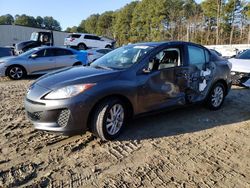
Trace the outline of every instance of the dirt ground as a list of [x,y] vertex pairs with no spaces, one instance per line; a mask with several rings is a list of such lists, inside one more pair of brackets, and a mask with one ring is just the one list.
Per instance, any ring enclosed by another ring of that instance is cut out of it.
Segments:
[[215,112],[210,111],[200,106],[194,106],[136,119],[131,122],[117,141],[102,143],[89,133],[82,135],[70,137],[35,131],[25,116],[23,101],[27,87],[33,80],[13,81],[1,78],[0,86],[0,187],[158,187],[205,187],[250,187],[250,90],[238,87],[234,87],[226,99],[222,109]]

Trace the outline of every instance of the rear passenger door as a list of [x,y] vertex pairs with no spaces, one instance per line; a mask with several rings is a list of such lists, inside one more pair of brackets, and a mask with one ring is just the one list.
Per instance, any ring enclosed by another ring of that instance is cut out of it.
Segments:
[[179,79],[186,82],[182,89],[186,91],[186,98],[187,102],[191,102],[189,103],[200,101],[204,99],[206,95],[204,94],[208,91],[208,87],[211,83],[212,76],[215,66],[211,64],[210,59],[210,52],[206,49],[201,46],[189,44],[187,45],[186,46],[186,50],[187,66],[178,73]]
[[57,69],[71,66],[76,62],[77,62],[76,56],[72,51],[65,49],[55,48],[54,51],[56,58],[56,67]]

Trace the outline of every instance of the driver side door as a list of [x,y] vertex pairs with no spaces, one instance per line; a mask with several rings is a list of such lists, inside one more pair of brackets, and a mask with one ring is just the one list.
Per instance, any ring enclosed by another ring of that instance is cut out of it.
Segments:
[[179,104],[184,104],[185,94],[186,93],[182,92],[180,86],[182,83],[178,81],[176,77],[176,73],[182,69],[184,63],[183,50],[184,50],[182,45],[173,45],[171,46],[169,45],[164,48],[158,51],[152,55],[149,59],[149,61],[146,66],[146,70],[144,69],[142,74],[137,78],[140,83],[138,94],[138,100],[141,109],[145,112],[152,111]]
[[29,67],[31,74],[43,74],[53,70],[56,68],[56,58],[53,53],[53,49],[47,48],[49,49],[42,49],[37,52],[35,52],[36,56],[37,57],[32,58],[31,56],[29,59]]

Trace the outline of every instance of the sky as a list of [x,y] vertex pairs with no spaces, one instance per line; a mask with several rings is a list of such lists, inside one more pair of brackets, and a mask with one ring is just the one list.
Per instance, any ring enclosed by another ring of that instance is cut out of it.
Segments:
[[[14,16],[14,15],[19,14],[24,14],[35,17],[38,16],[51,16],[55,19],[59,21],[63,30],[65,30],[67,27],[78,26],[83,19],[85,19],[92,14],[99,13],[99,14],[108,11],[112,10],[114,11],[122,7],[134,0],[72,0],[74,1],[66,0],[44,0],[40,1],[36,0],[0,0],[0,15],[10,14]],[[202,0],[197,0],[198,3]]]

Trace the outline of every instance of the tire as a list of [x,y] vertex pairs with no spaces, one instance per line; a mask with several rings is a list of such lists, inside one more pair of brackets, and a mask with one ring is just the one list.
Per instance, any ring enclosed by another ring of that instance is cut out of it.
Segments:
[[79,44],[78,44],[77,48],[78,46],[78,50],[86,50],[87,48],[87,46],[85,44],[81,43]]
[[207,97],[206,103],[207,107],[211,110],[215,110],[213,111],[220,109],[223,104],[226,94],[225,92],[225,88],[223,84],[219,82],[215,84],[212,88]]
[[[91,130],[93,134],[94,134],[98,137],[103,141],[112,140],[118,137],[127,121],[127,110],[124,104],[121,100],[113,98],[104,101],[99,104],[96,109],[93,115],[91,125]],[[115,115],[117,113],[120,115]],[[113,112],[113,117],[112,115]]]
[[9,69],[8,67],[6,72],[8,77],[13,80],[19,80],[26,76],[26,74],[27,74],[25,69],[21,66],[17,65],[12,65],[14,66],[10,66]]
[[106,45],[105,48],[112,49],[111,45]]
[[77,62],[72,65],[75,66],[84,65],[80,62]]

